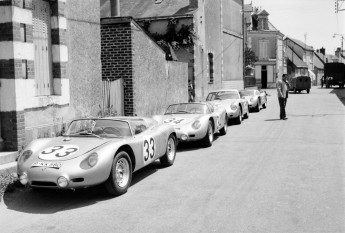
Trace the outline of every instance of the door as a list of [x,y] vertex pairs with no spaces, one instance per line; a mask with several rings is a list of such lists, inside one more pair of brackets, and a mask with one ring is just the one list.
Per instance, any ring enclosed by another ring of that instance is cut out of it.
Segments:
[[266,66],[262,66],[261,73],[261,81],[262,87],[260,88],[267,88],[267,68]]
[[124,98],[123,83],[123,79],[121,78],[122,79],[112,80],[103,80],[102,83],[102,105],[101,114],[98,114],[102,116],[102,117],[107,116],[116,116],[114,115],[120,116],[124,115]]

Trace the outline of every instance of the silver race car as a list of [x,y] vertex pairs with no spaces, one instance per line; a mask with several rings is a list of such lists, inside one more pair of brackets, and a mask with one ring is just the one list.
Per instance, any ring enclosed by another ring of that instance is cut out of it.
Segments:
[[20,155],[18,161],[17,169],[20,182],[24,185],[28,185],[34,188],[50,188],[71,189],[82,188],[104,183],[106,190],[113,195],[120,195],[126,192],[131,183],[132,177],[132,173],[159,159],[163,166],[171,166],[174,162],[176,154],[177,139],[174,127],[167,124],[159,124],[154,120],[149,118],[131,117],[113,117],[111,118],[100,118],[80,119],[72,121],[65,135],[60,137],[39,139],[32,141],[23,151]]
[[249,108],[255,110],[253,111],[259,112],[261,108],[266,108],[267,104],[267,99],[266,94],[264,91],[260,92],[259,90],[250,89],[246,89],[240,91],[241,96],[247,100],[249,104]]
[[181,141],[194,141],[201,140],[204,145],[208,147],[212,145],[214,137],[214,133],[218,132],[222,135],[225,135],[227,131],[227,117],[226,112],[224,108],[220,106],[216,107],[209,103],[203,102],[196,102],[192,103],[182,103],[170,105],[167,109],[165,115],[157,115],[152,117],[159,122],[168,124],[174,126],[177,134],[177,138]]
[[243,118],[248,118],[249,116],[249,112],[248,101],[242,98],[241,97],[238,90],[234,89],[225,89],[223,90],[219,90],[213,91],[209,93],[205,101],[209,101],[214,104],[223,106],[226,110],[228,119],[234,119],[237,124],[241,124]]

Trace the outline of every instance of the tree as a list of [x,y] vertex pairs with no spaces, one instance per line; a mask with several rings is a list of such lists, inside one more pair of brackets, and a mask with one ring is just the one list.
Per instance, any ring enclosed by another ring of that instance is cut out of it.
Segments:
[[245,50],[245,67],[249,66],[253,66],[253,65],[258,59],[255,54],[251,48],[246,47]]

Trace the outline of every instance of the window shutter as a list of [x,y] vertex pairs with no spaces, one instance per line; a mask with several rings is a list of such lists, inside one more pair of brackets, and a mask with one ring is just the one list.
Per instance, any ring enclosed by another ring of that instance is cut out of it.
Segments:
[[33,0],[33,39],[35,51],[35,77],[36,83],[37,95],[50,95],[51,93],[51,58],[51,50],[50,27],[50,6],[48,2],[41,0]]

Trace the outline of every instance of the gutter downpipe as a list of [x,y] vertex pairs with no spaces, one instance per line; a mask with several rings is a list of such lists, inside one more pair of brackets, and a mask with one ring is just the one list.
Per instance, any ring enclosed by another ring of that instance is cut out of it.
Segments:
[[119,17],[120,15],[120,0],[110,0],[110,16],[113,17]]

